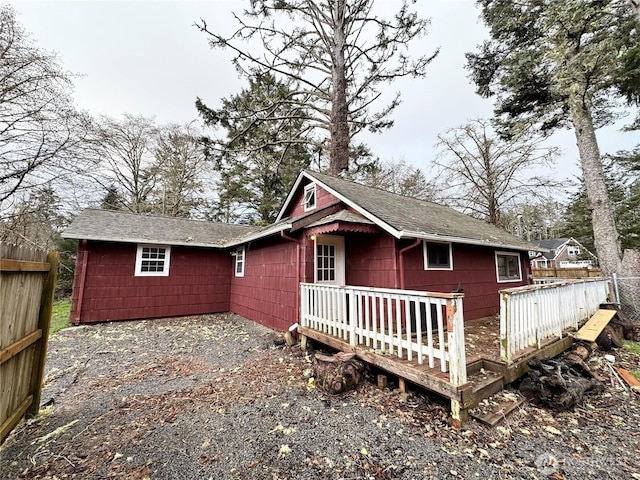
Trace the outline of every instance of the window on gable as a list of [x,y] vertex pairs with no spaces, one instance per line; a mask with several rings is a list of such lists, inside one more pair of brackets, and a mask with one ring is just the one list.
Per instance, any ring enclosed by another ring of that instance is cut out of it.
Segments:
[[316,208],[316,185],[317,184],[313,183],[305,186],[304,191],[303,204],[305,212]]
[[450,243],[432,242],[425,241],[423,244],[424,266],[425,270],[453,270],[452,259],[452,251]]
[[240,277],[244,277],[245,255],[245,247],[236,250],[235,255],[235,276]]
[[149,245],[138,245],[136,257],[135,276],[169,276],[171,246]]
[[519,253],[495,252],[497,276],[498,282],[508,282],[521,281],[522,277],[520,263],[520,257]]
[[580,248],[576,246],[568,246],[567,249],[567,254],[570,256],[576,256],[580,255]]

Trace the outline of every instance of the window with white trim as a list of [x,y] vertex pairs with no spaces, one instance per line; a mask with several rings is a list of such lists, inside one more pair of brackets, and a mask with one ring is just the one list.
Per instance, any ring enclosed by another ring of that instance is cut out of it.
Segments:
[[148,245],[140,244],[137,249],[135,271],[135,276],[169,276],[170,259],[171,247],[163,245]]
[[245,257],[245,248],[243,247],[236,250],[235,255],[235,269],[234,269],[236,277],[244,277]]
[[452,252],[451,243],[424,241],[423,246],[424,270],[453,270]]
[[580,256],[580,248],[576,246],[570,245],[568,246],[567,247],[567,252],[568,256],[575,257],[577,257],[579,254]]
[[315,182],[305,186],[304,191],[303,202],[304,212],[312,210],[316,208],[316,186]]
[[522,275],[520,261],[520,253],[502,252],[495,252],[497,279],[498,283],[521,281],[522,279]]

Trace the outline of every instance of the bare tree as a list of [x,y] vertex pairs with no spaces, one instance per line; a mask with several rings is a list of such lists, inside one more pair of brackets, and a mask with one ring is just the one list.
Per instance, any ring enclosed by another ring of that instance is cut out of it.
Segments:
[[89,124],[89,118],[75,109],[71,98],[72,76],[62,69],[56,56],[38,47],[17,21],[14,10],[8,5],[0,6],[0,209],[6,212],[26,198],[30,191],[51,184],[52,180],[83,169],[77,165],[85,159],[76,151],[83,143]]
[[100,160],[102,164],[100,169],[94,176],[95,180],[108,192],[115,188],[124,200],[123,208],[135,213],[151,212],[150,198],[158,179],[158,167],[155,154],[156,153],[158,129],[153,119],[134,115],[126,114],[120,119],[115,119],[102,115],[98,120],[92,146],[94,153]]
[[[293,107],[300,106],[307,111],[314,128],[328,131],[330,139],[329,156],[330,172],[335,174],[349,167],[352,138],[365,128],[375,132],[392,127],[390,116],[399,103],[399,94],[385,107],[375,112],[370,109],[381,95],[378,86],[403,76],[424,77],[427,66],[437,53],[418,56],[413,62],[409,55],[409,47],[413,40],[427,32],[428,20],[420,18],[409,9],[408,2],[404,0],[395,16],[389,20],[381,18],[373,12],[374,0],[252,0],[243,17],[236,15],[239,27],[233,35],[225,37],[209,29],[205,20],[196,23],[197,28],[209,35],[211,47],[230,50],[235,53],[234,64],[239,72],[250,77],[262,76],[269,72],[279,79],[287,79],[293,94],[280,101]],[[263,52],[253,53],[242,47],[242,41],[257,40],[263,44]]]
[[532,137],[526,131],[509,139],[502,139],[492,133],[488,120],[475,120],[467,124],[450,130],[438,136],[439,155],[435,163],[439,170],[438,178],[443,188],[442,195],[445,200],[464,211],[495,225],[502,226],[501,215],[505,207],[512,206],[520,200],[547,196],[548,189],[557,185],[546,176],[530,174],[533,167],[548,168],[557,152],[556,148],[543,148],[540,144],[543,139]]
[[152,194],[154,211],[168,216],[191,217],[195,210],[204,205],[204,181],[209,169],[200,140],[201,135],[191,124],[186,126],[174,125],[162,128],[159,133],[157,147],[155,152],[157,169],[157,184]]
[[378,188],[401,195],[423,200],[434,201],[437,195],[437,186],[434,181],[429,181],[422,170],[407,163],[405,159],[378,160],[373,163],[372,167],[357,178],[355,180],[366,185]]

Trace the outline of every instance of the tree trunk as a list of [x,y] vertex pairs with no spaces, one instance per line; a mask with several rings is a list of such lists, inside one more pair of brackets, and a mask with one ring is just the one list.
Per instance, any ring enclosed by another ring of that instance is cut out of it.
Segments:
[[591,352],[590,346],[579,343],[574,345],[573,351],[558,359],[542,359],[537,357],[526,362],[530,369],[527,377],[523,379],[519,389],[520,393],[533,403],[546,406],[556,410],[567,410],[572,408],[581,401],[586,392],[601,392],[605,386],[593,374],[585,362]]
[[573,94],[570,100],[570,112],[578,147],[583,175],[592,214],[594,241],[600,266],[604,276],[609,277],[613,274],[621,272],[621,252],[618,233],[615,222],[613,207],[606,186],[601,159],[590,110],[579,94]]
[[329,169],[331,174],[336,175],[349,167],[349,157],[350,133],[348,120],[347,85],[345,63],[345,26],[346,0],[334,0],[334,14],[335,22],[333,36],[334,43],[332,54],[332,88],[331,97],[332,103],[331,108],[332,110],[330,128],[331,143],[330,148],[330,164]]
[[632,6],[632,8],[635,13],[637,19],[640,24],[640,0],[630,0],[630,2]]
[[319,388],[332,394],[339,394],[356,388],[362,377],[364,366],[362,362],[354,358],[355,354],[339,353],[332,356],[316,354],[313,363],[313,372],[315,379],[315,383]]

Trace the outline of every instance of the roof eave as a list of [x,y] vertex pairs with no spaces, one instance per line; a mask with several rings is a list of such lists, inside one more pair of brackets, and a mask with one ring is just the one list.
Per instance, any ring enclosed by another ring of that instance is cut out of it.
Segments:
[[371,221],[380,228],[396,238],[401,238],[402,231],[398,230],[382,220],[378,217],[332,188],[320,180],[314,177],[311,173],[303,172],[306,177],[318,183],[326,190],[341,201],[355,210],[364,217]]
[[423,232],[401,231],[401,238],[415,238],[427,240],[446,242],[484,246],[491,247],[504,248],[522,251],[535,251],[544,252],[548,250],[538,246],[530,245],[526,247],[521,245],[515,245],[469,238],[432,234],[427,234]]
[[83,240],[107,242],[122,243],[149,244],[179,246],[187,246],[205,248],[224,248],[226,245],[211,243],[205,243],[182,241],[176,241],[154,240],[142,238],[113,238],[102,236],[98,237],[89,235],[69,234],[63,232],[61,236],[65,239]]
[[247,235],[230,241],[225,243],[224,247],[232,247],[244,244],[252,241],[261,239],[283,231],[291,229],[292,225],[291,223],[282,224],[276,225],[262,231]]

